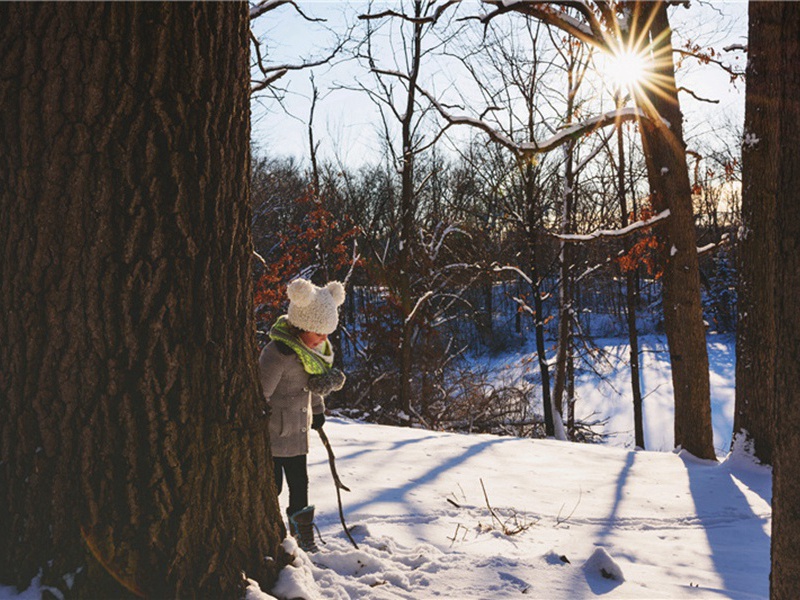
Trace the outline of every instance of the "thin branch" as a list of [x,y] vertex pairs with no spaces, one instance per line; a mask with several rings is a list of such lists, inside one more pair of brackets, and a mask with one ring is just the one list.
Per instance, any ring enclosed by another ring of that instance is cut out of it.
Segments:
[[328,63],[335,58],[337,54],[341,51],[347,41],[344,37],[328,56],[315,61],[306,61],[296,65],[292,64],[269,66],[263,64],[261,55],[259,49],[259,42],[255,40],[257,62],[259,69],[266,78],[255,82],[251,89],[251,93],[256,93],[270,86],[273,82],[282,77],[288,72],[316,67]]
[[268,12],[285,4],[289,4],[305,19],[311,22],[324,22],[327,20],[320,18],[312,18],[305,14],[293,0],[262,0],[250,9],[250,17],[251,21],[256,19],[267,12]]
[[718,99],[716,100],[704,98],[698,95],[690,89],[683,86],[677,87],[677,91],[686,93],[690,95],[699,101],[714,104],[719,104],[720,101]]
[[408,15],[389,9],[379,13],[358,15],[360,20],[374,20],[389,17],[395,17],[414,24],[431,24],[436,23],[446,9],[461,2],[461,0],[450,0],[437,8],[434,14],[421,17],[416,17]]

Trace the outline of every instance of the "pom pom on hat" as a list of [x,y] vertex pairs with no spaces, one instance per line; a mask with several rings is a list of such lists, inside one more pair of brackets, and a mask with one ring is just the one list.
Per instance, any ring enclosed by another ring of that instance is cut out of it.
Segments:
[[345,290],[343,284],[337,281],[331,281],[326,285],[326,289],[328,290],[337,306],[343,304],[345,297]]
[[289,284],[287,288],[287,295],[290,301],[299,307],[303,307],[308,306],[313,299],[315,290],[315,286],[310,282],[304,279],[296,279]]
[[345,288],[339,281],[331,281],[326,286],[321,288],[304,279],[296,279],[287,286],[287,295],[289,299],[288,320],[291,324],[303,330],[320,334],[332,334],[338,324],[338,307],[345,301]]

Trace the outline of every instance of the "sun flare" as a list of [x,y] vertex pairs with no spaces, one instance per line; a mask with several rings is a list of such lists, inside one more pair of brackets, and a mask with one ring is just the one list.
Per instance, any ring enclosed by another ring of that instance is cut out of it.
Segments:
[[630,51],[622,51],[622,52],[612,55],[608,61],[607,74],[615,89],[632,91],[636,87],[641,85],[646,78],[647,65],[644,57],[640,54]]

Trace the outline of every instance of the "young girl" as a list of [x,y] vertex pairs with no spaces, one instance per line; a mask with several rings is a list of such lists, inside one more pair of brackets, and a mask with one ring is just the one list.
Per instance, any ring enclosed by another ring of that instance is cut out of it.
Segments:
[[325,422],[324,396],[343,387],[345,380],[344,374],[333,366],[333,352],[327,336],[334,332],[338,324],[338,308],[345,299],[344,287],[339,281],[333,281],[321,288],[304,279],[296,279],[286,289],[290,301],[288,314],[280,317],[270,331],[270,342],[262,351],[259,361],[260,376],[264,395],[270,410],[269,431],[277,490],[280,495],[284,474],[289,490],[289,504],[287,508],[291,533],[297,537],[300,547],[308,551],[317,551],[313,534],[314,507],[308,503],[308,478],[306,457],[309,450],[309,428],[319,429]]

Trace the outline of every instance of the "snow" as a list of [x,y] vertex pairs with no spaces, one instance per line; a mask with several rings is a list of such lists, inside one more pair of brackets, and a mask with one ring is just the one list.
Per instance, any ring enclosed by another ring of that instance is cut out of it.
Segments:
[[753,133],[748,132],[744,136],[743,141],[743,145],[751,148],[756,145],[760,142],[760,138]]
[[[618,339],[600,342],[610,356],[602,381],[594,373],[581,375],[577,383],[579,416],[596,412],[609,417],[606,444],[578,444],[548,440],[461,434],[377,425],[330,417],[324,427],[336,454],[338,474],[352,492],[342,494],[345,518],[359,549],[350,544],[339,521],[337,500],[325,450],[315,435],[309,457],[310,495],[324,543],[318,553],[306,554],[289,538],[283,546],[296,557],[271,591],[261,591],[256,582],[248,581],[246,600],[283,600],[291,598],[347,600],[443,599],[474,600],[526,597],[560,600],[587,598],[769,598],[771,508],[771,470],[756,463],[742,437],[737,438],[729,455],[733,410],[734,337],[709,335],[713,421],[721,462],[699,460],[684,451],[672,451],[672,416],[669,356],[662,336],[642,336],[642,363],[646,451],[634,451],[626,367],[627,346]],[[530,354],[524,352],[487,359],[503,378],[522,377]],[[0,598],[20,600],[39,596],[35,585],[17,596],[12,588],[0,588]]]
[[665,210],[645,220],[636,221],[622,228],[611,230],[606,230],[600,229],[588,234],[551,234],[556,238],[563,241],[574,242],[590,241],[602,237],[617,237],[626,235],[636,230],[652,225],[669,217],[671,213],[669,209]]

